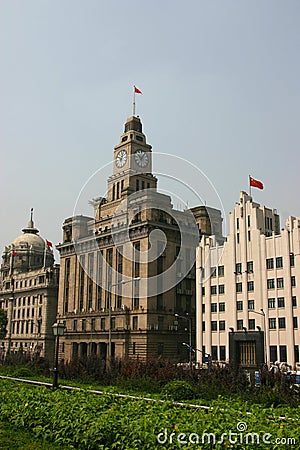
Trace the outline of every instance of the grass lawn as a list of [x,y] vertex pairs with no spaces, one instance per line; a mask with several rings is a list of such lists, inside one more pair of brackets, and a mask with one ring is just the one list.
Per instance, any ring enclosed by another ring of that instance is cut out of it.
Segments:
[[0,446],[1,450],[57,450],[62,448],[67,449],[67,447],[64,447],[52,445],[41,440],[36,439],[30,432],[23,429],[19,429],[11,424],[2,422],[0,425]]

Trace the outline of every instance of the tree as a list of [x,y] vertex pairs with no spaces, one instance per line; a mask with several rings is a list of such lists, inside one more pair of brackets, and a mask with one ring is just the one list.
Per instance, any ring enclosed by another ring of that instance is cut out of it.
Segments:
[[6,312],[2,309],[0,307],[0,339],[1,339],[5,338],[7,331],[6,327],[7,325],[7,316]]

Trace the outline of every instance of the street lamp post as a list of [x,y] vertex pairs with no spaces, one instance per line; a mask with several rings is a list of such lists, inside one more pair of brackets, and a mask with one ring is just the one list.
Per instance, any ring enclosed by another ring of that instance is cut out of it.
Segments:
[[255,314],[257,314],[263,316],[264,330],[264,360],[266,365],[267,363],[267,352],[266,335],[266,317],[265,312],[261,307],[260,311],[257,311],[252,309],[248,309],[249,314],[251,312]]
[[180,318],[181,318],[188,321],[189,325],[188,327],[189,339],[189,363],[191,370],[192,368],[192,316],[191,318],[187,312],[186,315],[187,317],[176,314],[175,313],[175,317]]
[[[109,292],[109,326],[108,347],[108,360],[109,368],[111,367],[112,355],[112,322],[112,301],[111,292]],[[124,285],[134,281],[139,281],[141,277],[136,277],[129,280],[122,280],[109,286],[111,290],[114,287],[121,285]]]
[[60,336],[63,336],[65,331],[65,327],[64,323],[59,322],[52,324],[53,333],[56,339],[55,352],[54,362],[53,377],[53,381],[52,388],[54,389],[58,388],[58,366],[59,346],[59,340]]

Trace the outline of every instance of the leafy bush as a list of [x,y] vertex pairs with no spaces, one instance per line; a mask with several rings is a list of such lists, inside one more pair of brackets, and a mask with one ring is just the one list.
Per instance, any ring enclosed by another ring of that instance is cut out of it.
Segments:
[[34,377],[35,374],[31,368],[27,367],[19,367],[12,371],[12,376],[18,378],[23,378],[21,377],[30,378]]
[[164,397],[169,398],[175,400],[186,400],[191,399],[195,397],[195,392],[193,386],[189,383],[185,381],[181,380],[173,380],[175,381],[171,381],[165,385],[161,391]]
[[[231,430],[237,430],[238,422],[244,422],[247,427],[247,432],[260,434],[271,433],[273,440],[277,437],[284,438],[291,437],[295,438],[296,446],[300,441],[300,411],[285,406],[277,410],[270,408],[262,408],[258,405],[250,405],[245,402],[219,398],[211,402],[212,409],[208,411],[171,406],[167,403],[115,398],[110,395],[95,395],[85,392],[72,392],[35,387],[4,380],[0,380],[0,412],[1,420],[19,428],[26,428],[33,436],[40,437],[49,442],[55,442],[61,449],[94,450],[136,450],[187,449],[199,448],[204,449],[211,449],[213,444],[206,442],[198,445],[188,442],[183,446],[177,439],[180,433],[188,435],[197,433],[201,437],[202,433],[215,433],[218,439]],[[228,442],[228,435],[224,442],[213,447],[220,450],[225,448],[244,449],[258,449],[257,441],[246,445],[239,440],[234,444]],[[162,438],[167,434],[166,444],[159,443],[157,439],[159,432]],[[269,449],[274,447],[261,441],[258,448]],[[278,416],[284,416],[293,418],[280,421]]]

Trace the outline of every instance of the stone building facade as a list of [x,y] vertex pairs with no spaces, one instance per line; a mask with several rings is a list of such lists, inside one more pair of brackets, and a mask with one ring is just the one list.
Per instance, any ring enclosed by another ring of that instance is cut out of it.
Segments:
[[113,172],[107,181],[107,196],[93,199],[94,217],[78,216],[66,219],[63,225],[63,242],[57,246],[61,260],[58,311],[58,318],[66,323],[66,332],[62,339],[61,358],[68,360],[95,354],[102,358],[113,357],[163,357],[177,359],[186,359],[186,349],[182,345],[188,338],[189,318],[192,318],[193,342],[195,327],[195,249],[199,242],[199,234],[210,234],[212,229],[210,215],[214,213],[214,221],[220,230],[221,215],[219,211],[202,207],[195,208],[195,215],[192,210],[180,211],[173,209],[170,196],[157,192],[157,179],[152,172],[152,150],[142,130],[142,123],[138,117],[132,116],[126,121],[124,132],[114,150],[113,163]]
[[24,352],[30,357],[42,357],[53,362],[54,350],[54,341],[52,326],[56,321],[58,290],[59,266],[54,263],[54,257],[49,241],[45,241],[39,234],[39,230],[34,227],[31,212],[31,218],[27,227],[22,230],[23,234],[16,238],[13,243],[5,248],[2,256],[0,290],[0,307],[6,311],[8,320],[6,338],[1,341],[1,358],[10,353]]
[[[257,203],[246,192],[241,192],[239,201],[230,215],[230,232],[226,239],[212,235],[203,237],[198,248],[197,257],[197,348],[203,352],[211,354],[214,359],[228,360],[230,355],[229,348],[230,339],[241,348],[241,363],[248,366],[255,365],[253,359],[258,352],[255,346],[256,332],[263,336],[264,346],[264,361],[269,364],[276,361],[285,362],[294,367],[299,364],[300,338],[299,326],[300,322],[300,217],[289,217],[284,228],[280,230],[280,220],[276,210]],[[201,362],[201,352],[197,352],[198,356]]]

